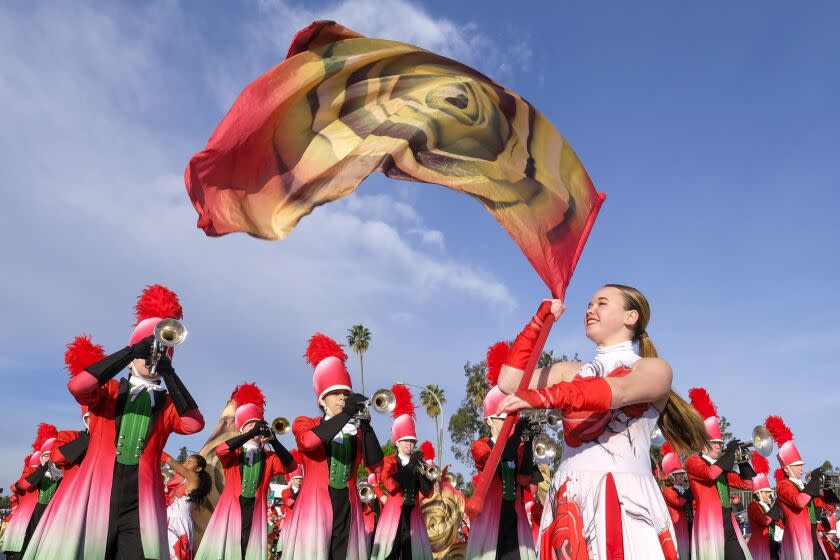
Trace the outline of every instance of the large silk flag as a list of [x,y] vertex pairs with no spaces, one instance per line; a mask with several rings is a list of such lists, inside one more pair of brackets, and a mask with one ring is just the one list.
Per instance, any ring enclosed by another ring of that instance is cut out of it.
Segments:
[[555,296],[562,297],[604,196],[596,192],[580,160],[558,130],[526,100],[466,65],[405,43],[365,37],[334,22],[320,20],[297,33],[284,60],[245,88],[211,137],[205,149],[192,158],[184,175],[188,193],[199,215],[198,226],[212,237],[240,231],[265,239],[282,239],[314,208],[352,193],[368,175],[378,171],[389,177],[442,185],[473,196],[490,212],[516,242]]

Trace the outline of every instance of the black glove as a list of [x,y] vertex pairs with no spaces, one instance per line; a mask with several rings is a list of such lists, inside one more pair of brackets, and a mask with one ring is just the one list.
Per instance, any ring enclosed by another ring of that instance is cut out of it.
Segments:
[[154,336],[150,335],[130,346],[132,353],[133,359],[137,359],[137,358],[146,360],[150,358],[152,349],[154,342]]
[[823,488],[823,498],[826,503],[831,504],[840,504],[840,499],[837,495],[832,488]]
[[756,475],[756,473],[749,462],[743,462],[738,465],[739,470],[739,474],[742,479],[749,480],[753,479]]
[[379,464],[384,460],[384,454],[377,437],[368,420],[365,424],[363,421],[361,425],[362,435],[362,453],[365,465],[370,469]]
[[714,464],[726,472],[730,472],[734,471],[736,453],[741,446],[741,442],[738,440],[734,440],[729,443],[724,452]]
[[240,447],[250,440],[260,435],[262,428],[261,424],[265,424],[265,422],[257,421],[251,429],[237,436],[232,437],[226,441],[228,448],[232,450]]
[[312,432],[326,445],[339,433],[346,424],[352,420],[353,415],[347,412],[347,405],[345,402],[345,410],[327,420],[323,420],[319,425],[313,428]]
[[197,404],[181,380],[172,367],[170,358],[164,353],[160,358],[157,365],[157,372],[162,376],[173,403],[179,415],[184,415],[187,411],[198,409]]
[[273,431],[271,436],[268,442],[286,469],[290,469],[292,464],[294,464],[294,458],[290,452],[283,446],[275,436]]
[[500,459],[502,461],[516,461],[518,448],[521,441],[522,434],[529,421],[526,417],[522,417],[517,422],[506,443]]
[[[87,367],[86,371],[95,377],[98,381],[100,386],[105,384],[129,365],[135,357],[133,351],[133,346],[126,346],[126,347],[110,355]],[[136,343],[140,345],[143,341]]]
[[782,517],[783,513],[779,503],[778,499],[769,509],[766,513],[767,516],[771,518],[774,522],[780,520]]
[[33,487],[37,486],[42,478],[46,473],[48,469],[48,463],[45,463],[37,468],[37,469],[25,477],[26,482]]
[[61,445],[58,449],[68,463],[73,464],[79,461],[86,453],[89,443],[90,436],[89,432],[87,430],[79,432],[78,437],[68,443]]
[[428,495],[434,486],[434,482],[425,476],[418,476],[419,480],[418,487],[419,491],[424,495]]
[[366,410],[367,397],[357,393],[353,393],[347,397],[342,411],[354,416],[363,412]]
[[810,474],[810,479],[808,483],[804,486],[803,492],[813,497],[819,496],[822,484],[822,480],[823,476],[822,469],[818,468],[813,470]]

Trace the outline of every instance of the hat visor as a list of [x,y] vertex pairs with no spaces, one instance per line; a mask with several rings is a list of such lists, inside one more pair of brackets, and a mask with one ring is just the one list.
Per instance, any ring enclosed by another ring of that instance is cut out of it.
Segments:
[[323,390],[319,396],[319,400],[323,399],[329,393],[341,390],[346,390],[352,393],[353,391],[352,387],[345,385],[332,385]]

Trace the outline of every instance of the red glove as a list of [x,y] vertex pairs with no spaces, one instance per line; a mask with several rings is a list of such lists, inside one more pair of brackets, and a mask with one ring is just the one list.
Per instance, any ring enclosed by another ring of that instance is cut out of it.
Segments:
[[545,320],[551,313],[551,300],[545,300],[540,305],[536,313],[514,341],[505,360],[504,364],[518,370],[524,370],[532,354],[542,326]]
[[521,390],[516,392],[517,397],[527,402],[532,408],[541,409],[558,409],[564,413],[583,411],[605,411],[610,410],[612,399],[612,391],[606,379],[601,377],[589,377],[587,378],[578,378],[570,382],[562,382],[543,389],[533,390]]

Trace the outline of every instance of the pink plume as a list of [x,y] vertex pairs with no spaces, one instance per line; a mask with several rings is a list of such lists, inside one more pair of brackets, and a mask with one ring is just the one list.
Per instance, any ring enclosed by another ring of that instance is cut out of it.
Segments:
[[413,402],[413,397],[408,387],[401,384],[396,384],[391,388],[396,400],[396,405],[392,413],[392,418],[397,418],[403,414],[407,414],[413,417],[415,416],[415,406]]
[[105,354],[104,348],[100,345],[93,345],[90,335],[80,335],[67,345],[64,357],[66,366],[71,376],[77,375],[93,364],[104,358]]
[[255,404],[264,410],[266,402],[264,395],[260,388],[255,383],[243,383],[235,388],[231,395],[231,399],[235,401],[238,407],[246,404]]
[[489,347],[486,355],[487,373],[487,380],[491,387],[497,384],[501,368],[507,358],[510,348],[508,342],[500,341]]
[[183,311],[176,294],[167,288],[158,284],[146,286],[139,298],[135,306],[135,311],[136,319],[135,326],[145,319],[157,317],[162,318],[168,318],[183,319]]
[[751,462],[754,470],[756,473],[765,474],[765,475],[769,474],[770,467],[769,463],[766,458],[761,455],[754,450],[752,453],[752,458]]
[[691,388],[688,393],[691,403],[704,419],[707,419],[714,416],[718,416],[718,412],[706,389],[702,388]]
[[433,444],[428,440],[421,443],[420,448],[423,455],[424,460],[435,460],[435,450]]
[[779,448],[785,443],[793,439],[793,435],[790,429],[784,422],[782,418],[778,416],[770,416],[765,420],[765,425]]
[[328,357],[335,357],[341,360],[342,362],[347,360],[347,356],[343,349],[342,345],[338,344],[336,341],[320,332],[316,332],[310,339],[304,356],[307,362],[313,367],[317,366],[322,360]]

